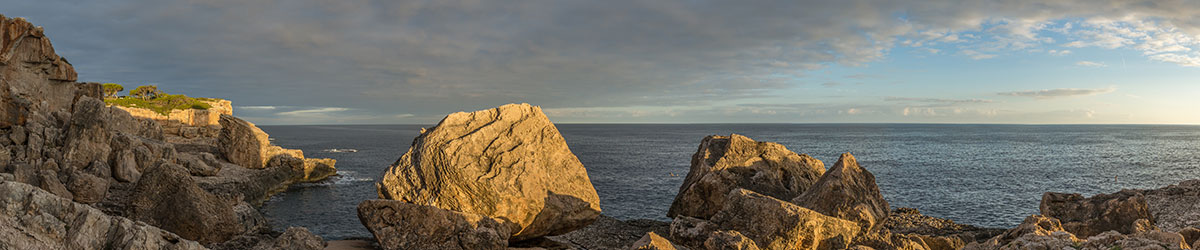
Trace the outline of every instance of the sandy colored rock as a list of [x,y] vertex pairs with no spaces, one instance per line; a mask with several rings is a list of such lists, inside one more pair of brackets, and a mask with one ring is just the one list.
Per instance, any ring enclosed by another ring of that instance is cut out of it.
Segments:
[[969,244],[965,249],[977,249],[981,250],[986,249],[1061,249],[1077,245],[1082,241],[1069,232],[1064,231],[1061,222],[1057,219],[1041,215],[1031,215],[1024,220],[1021,224],[1014,228],[985,242]]
[[707,219],[723,208],[726,195],[735,188],[742,188],[782,200],[790,200],[806,191],[825,171],[824,165],[814,158],[792,152],[782,145],[770,142],[757,142],[744,136],[733,134],[729,136],[708,136],[702,140],[697,151],[692,157],[690,170],[668,212],[668,216],[673,218],[679,215]]
[[184,239],[170,232],[125,218],[107,215],[97,209],[62,198],[32,186],[10,181],[0,181],[0,240],[0,249],[198,249],[206,249],[196,242]]
[[1053,193],[1049,192],[1044,194],[1040,206],[1040,210],[1043,215],[1055,218],[1062,221],[1063,228],[1079,237],[1090,237],[1107,231],[1114,230],[1125,235],[1146,230],[1148,225],[1138,225],[1137,220],[1148,220],[1153,223],[1153,218],[1143,195],[1136,192],[1122,192],[1111,194],[1101,194],[1086,198],[1079,194]]
[[325,241],[320,237],[313,234],[305,228],[301,227],[289,227],[279,237],[274,240],[274,244],[270,247],[265,249],[278,250],[320,250],[325,248]]
[[759,249],[754,241],[746,237],[739,232],[735,231],[719,231],[713,233],[703,244],[704,249],[711,250],[757,250]]
[[367,200],[358,205],[358,215],[361,222],[375,237],[383,249],[506,249],[508,244],[509,228],[496,219],[478,215],[447,210],[431,206],[413,204],[392,200]]
[[632,244],[630,248],[632,250],[674,250],[676,249],[672,243],[666,239],[653,232],[648,232],[640,239]]
[[129,217],[159,227],[177,234],[184,238],[205,243],[223,242],[242,232],[242,226],[238,221],[231,202],[213,195],[200,188],[183,167],[175,164],[165,163],[147,170],[134,189],[128,213]]
[[263,168],[269,159],[267,155],[267,149],[270,145],[269,139],[267,134],[253,124],[238,118],[228,115],[220,115],[219,122],[222,128],[221,132],[218,138],[218,147],[226,160],[237,165],[252,169]]
[[983,228],[970,225],[962,224],[957,223],[951,220],[933,217],[921,214],[917,209],[911,208],[897,208],[890,212],[888,218],[882,226],[892,233],[903,234],[911,234],[929,236],[945,236],[961,239],[964,243],[985,241],[1006,231],[1006,229],[992,228]]
[[824,215],[818,212],[767,196],[743,189],[737,189],[730,192],[725,208],[712,217],[711,221],[725,230],[735,230],[755,241],[756,245],[765,249],[817,249],[824,250],[849,248],[852,240],[860,234],[860,226],[854,222]]
[[525,104],[509,104],[497,108],[467,113],[460,112],[448,115],[437,125],[423,132],[402,157],[385,171],[382,179],[376,183],[380,198],[434,206],[450,210],[492,217],[505,221],[511,228],[514,242],[541,236],[562,234],[585,226],[593,221],[600,213],[599,199],[583,166],[569,148],[560,133],[538,107]]
[[804,193],[791,201],[796,204],[827,215],[856,222],[862,226],[864,232],[873,230],[879,227],[888,216],[890,209],[889,204],[882,196],[873,176],[870,172],[859,166],[854,156],[849,153],[843,153],[833,167],[828,170],[823,176]]
[[336,161],[337,160],[324,158],[319,159],[311,158],[303,159],[304,163],[304,171],[302,181],[311,182],[323,180],[338,173],[335,167]]

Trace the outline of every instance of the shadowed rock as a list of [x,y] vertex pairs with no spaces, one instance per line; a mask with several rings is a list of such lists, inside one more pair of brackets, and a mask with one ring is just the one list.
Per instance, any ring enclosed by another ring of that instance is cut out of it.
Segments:
[[381,247],[388,249],[506,249],[508,244],[509,228],[498,221],[489,217],[447,210],[431,206],[420,205],[391,200],[367,200],[358,205],[358,215],[362,224],[375,236]]
[[719,231],[714,233],[703,243],[704,249],[713,250],[758,250],[758,248],[754,241],[753,241],[736,231]]
[[1140,228],[1154,225],[1139,225],[1138,220],[1147,220],[1152,223],[1153,219],[1144,196],[1135,192],[1122,192],[1111,194],[1102,194],[1086,198],[1079,194],[1053,193],[1049,192],[1044,194],[1040,206],[1040,210],[1043,215],[1055,218],[1062,221],[1064,230],[1080,237],[1088,237],[1112,230],[1125,234],[1138,232]]
[[793,203],[823,214],[856,222],[862,226],[864,232],[874,230],[887,218],[890,208],[887,202],[882,196],[873,176],[870,172],[858,165],[856,159],[850,153],[843,153],[835,165],[804,193],[792,200]]
[[385,171],[382,179],[376,183],[380,198],[434,206],[450,210],[492,217],[505,221],[511,228],[514,242],[546,235],[558,235],[588,225],[600,214],[599,199],[583,166],[569,148],[559,132],[538,107],[525,104],[509,104],[497,108],[467,113],[460,112],[448,115],[438,125],[423,132],[401,158]]
[[732,190],[742,188],[782,200],[790,200],[806,191],[825,171],[824,165],[819,161],[806,155],[796,154],[778,143],[758,142],[737,134],[726,136],[709,136],[703,139],[697,151],[692,157],[691,168],[668,212],[668,216],[673,218],[680,215],[705,219],[710,217],[723,207],[726,196]]
[[134,189],[129,212],[130,217],[173,232],[185,238],[205,243],[212,243],[225,241],[242,232],[242,227],[238,222],[232,203],[211,194],[199,188],[196,183],[182,167],[175,164],[165,163],[148,170]]

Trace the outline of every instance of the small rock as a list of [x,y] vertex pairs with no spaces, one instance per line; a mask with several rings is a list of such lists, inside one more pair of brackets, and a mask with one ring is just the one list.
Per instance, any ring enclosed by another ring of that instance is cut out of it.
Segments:
[[380,246],[385,249],[492,249],[503,250],[508,246],[509,227],[494,219],[478,215],[447,210],[431,206],[420,205],[391,200],[367,200],[358,205],[358,215],[363,225],[368,228],[379,242]]
[[21,126],[15,126],[10,132],[8,137],[14,144],[19,145],[24,145],[26,141],[27,137],[27,132],[25,127]]
[[285,232],[277,238],[271,248],[272,249],[285,250],[320,250],[325,248],[325,241],[320,237],[311,233],[310,231],[303,227],[290,227],[285,230]]
[[676,249],[673,244],[666,239],[660,236],[653,232],[647,232],[642,238],[635,242],[633,244],[629,249],[638,250],[674,250]]
[[759,249],[754,241],[746,237],[739,232],[735,231],[719,231],[713,233],[704,243],[704,249],[711,250],[757,250]]
[[72,199],[74,198],[71,192],[60,181],[55,171],[47,170],[39,170],[37,173],[37,179],[38,187],[42,188],[42,189],[59,196],[68,199]]
[[669,235],[672,240],[690,248],[698,248],[702,247],[704,243],[715,231],[719,230],[718,225],[709,222],[705,220],[680,215],[676,217],[672,222],[670,226],[670,231]]
[[137,182],[141,175],[139,170],[138,163],[134,155],[133,151],[125,150],[118,153],[113,165],[112,168],[113,177],[117,180],[123,182]]
[[73,172],[69,177],[70,181],[68,183],[67,188],[73,195],[74,201],[87,204],[99,202],[104,199],[107,194],[109,187],[109,182],[102,178],[87,173],[79,172]]

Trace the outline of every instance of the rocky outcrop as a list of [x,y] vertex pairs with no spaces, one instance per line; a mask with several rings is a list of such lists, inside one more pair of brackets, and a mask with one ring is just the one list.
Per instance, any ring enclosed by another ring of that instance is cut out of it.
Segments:
[[438,125],[423,132],[402,157],[385,171],[382,179],[376,183],[380,198],[440,207],[444,209],[492,217],[502,220],[511,228],[512,240],[517,241],[548,235],[562,234],[590,224],[600,214],[599,199],[583,166],[569,148],[560,133],[538,107],[525,104],[509,104],[497,108],[467,113],[460,112],[448,115]]
[[243,232],[233,208],[233,203],[213,195],[199,188],[196,183],[180,165],[165,163],[147,170],[135,188],[128,213],[130,217],[173,232],[185,238],[205,243],[213,243],[226,241]]
[[221,132],[218,138],[218,147],[226,160],[234,164],[248,168],[254,169],[263,168],[270,159],[267,155],[267,149],[270,145],[268,135],[260,129],[251,123],[229,115],[221,115],[219,121],[222,128]]
[[1153,218],[1143,195],[1135,192],[1123,192],[1111,194],[1102,194],[1087,198],[1079,194],[1053,193],[1049,192],[1044,194],[1040,206],[1041,215],[1055,218],[1061,221],[1064,229],[1080,237],[1088,237],[1112,230],[1125,234],[1134,233],[1147,226],[1153,227]]
[[1157,226],[1167,231],[1177,231],[1192,227],[1200,227],[1200,180],[1187,180],[1176,184],[1161,188],[1148,190],[1138,190],[1132,191],[1143,194],[1145,200]]
[[383,249],[507,249],[510,228],[498,220],[474,214],[452,211],[430,206],[414,204],[391,200],[367,200],[358,205],[358,214],[361,222],[375,237]]
[[[601,214],[594,222],[585,227],[562,235],[545,237],[545,239],[555,242],[569,249],[624,249],[631,245],[649,232],[653,232],[659,235],[668,235],[669,229],[669,223],[645,219],[622,221]],[[518,244],[524,244],[527,242],[518,242]],[[553,247],[546,247],[553,250]],[[514,247],[523,247],[518,245]]]
[[734,189],[742,188],[782,200],[790,200],[806,191],[825,171],[824,165],[819,161],[806,155],[796,154],[778,143],[758,142],[744,136],[733,134],[729,136],[709,136],[703,139],[697,151],[692,157],[690,170],[668,212],[668,216],[673,218],[679,215],[707,219],[723,208],[726,195]]
[[[892,233],[917,235],[950,237],[959,239],[964,243],[985,241],[1006,231],[1006,229],[990,228],[983,228],[970,225],[962,224],[957,223],[951,220],[933,217],[921,214],[917,209],[911,208],[898,208],[889,213],[888,218],[882,227]],[[927,241],[931,248],[936,248],[932,242]]]
[[754,241],[748,238],[736,231],[716,231],[708,239],[704,241],[703,248],[710,250],[757,250],[759,249]]
[[1072,249],[1095,250],[1130,249],[1189,249],[1182,234],[1157,230],[1142,231],[1131,234],[1122,234],[1115,231],[1109,231],[1093,236],[1082,239],[1064,229],[1059,220],[1041,215],[1034,215],[1029,217],[1020,225],[983,243],[973,243],[966,246],[964,250],[1003,249]]
[[196,242],[184,239],[170,232],[125,218],[107,215],[97,209],[62,198],[26,184],[9,181],[0,181],[0,240],[0,249],[206,249]]
[[336,160],[332,159],[321,159],[309,158],[304,160],[304,164],[302,181],[310,182],[323,180],[338,173],[335,167]]
[[844,249],[849,247],[852,240],[860,234],[860,226],[854,222],[824,215],[818,212],[744,189],[737,189],[730,192],[724,208],[712,217],[711,222],[717,224],[723,230],[734,230],[753,240],[757,246],[768,249]]
[[629,249],[634,250],[675,250],[676,248],[671,242],[664,238],[653,232],[647,232],[644,236],[637,241],[633,243]]
[[873,230],[887,218],[890,208],[887,202],[882,196],[873,174],[859,166],[855,158],[849,153],[843,153],[835,165],[804,193],[791,201],[796,204],[830,216],[857,222],[862,226],[864,232]]

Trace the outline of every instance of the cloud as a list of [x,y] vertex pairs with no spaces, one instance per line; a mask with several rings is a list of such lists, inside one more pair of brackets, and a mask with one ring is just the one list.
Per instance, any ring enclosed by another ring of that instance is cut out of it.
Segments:
[[303,116],[322,115],[326,115],[330,113],[344,112],[350,110],[349,108],[335,107],[320,107],[322,108],[304,109],[296,110],[276,113],[277,115],[284,116]]
[[967,49],[969,50],[962,50],[961,53],[966,56],[972,59],[977,60],[990,59],[995,57],[998,55],[984,53],[973,50]]
[[1073,52],[1070,50],[1053,50],[1053,49],[1048,51],[1048,54],[1056,56],[1063,56],[1071,54]]
[[1007,96],[1030,97],[1037,99],[1049,99],[1062,97],[1083,96],[1089,96],[1110,93],[1116,91],[1116,88],[1108,87],[1110,88],[1091,89],[1065,88],[1055,89],[1007,92],[997,93],[998,95]]
[[993,103],[993,100],[977,99],[954,99],[932,98],[922,98],[900,97],[885,97],[883,101],[891,102],[913,104],[921,104],[926,107],[945,107],[962,105],[973,104],[978,104]]
[[234,107],[238,109],[253,110],[274,110],[278,107],[274,106],[236,106]]
[[1080,61],[1075,64],[1079,66],[1092,67],[1105,67],[1109,66],[1103,63],[1102,63],[1090,61]]

